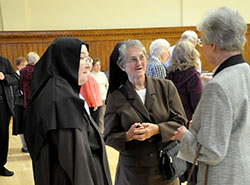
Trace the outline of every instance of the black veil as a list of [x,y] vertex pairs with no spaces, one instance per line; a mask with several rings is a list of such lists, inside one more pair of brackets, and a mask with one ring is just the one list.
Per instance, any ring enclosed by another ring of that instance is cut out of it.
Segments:
[[80,86],[78,84],[78,73],[80,58],[81,46],[85,44],[88,49],[88,45],[79,39],[72,37],[62,37],[54,40],[35,66],[32,82],[30,100],[27,108],[26,115],[25,137],[30,154],[34,161],[37,157],[45,140],[47,131],[65,128],[74,128],[83,129],[83,122],[84,102],[79,97]]
[[118,89],[121,85],[125,84],[128,79],[127,74],[123,71],[120,68],[116,63],[119,57],[119,48],[121,45],[126,43],[126,41],[122,41],[124,42],[119,42],[114,48],[112,53],[110,57],[109,72],[109,85],[108,94],[113,92],[114,90]]

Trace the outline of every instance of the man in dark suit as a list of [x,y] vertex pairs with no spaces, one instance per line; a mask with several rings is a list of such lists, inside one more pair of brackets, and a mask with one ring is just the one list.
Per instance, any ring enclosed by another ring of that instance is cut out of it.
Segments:
[[12,92],[10,86],[18,83],[18,81],[14,71],[8,59],[0,56],[0,111],[0,163],[0,175],[3,176],[11,176],[15,173],[11,171],[10,171],[4,167],[7,161],[8,150],[9,136],[9,124],[11,116],[12,115],[14,115],[14,105]]

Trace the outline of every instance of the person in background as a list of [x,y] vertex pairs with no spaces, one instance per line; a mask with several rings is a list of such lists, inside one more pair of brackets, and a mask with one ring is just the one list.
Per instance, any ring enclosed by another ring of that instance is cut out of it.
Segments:
[[185,113],[177,91],[173,83],[169,80],[149,77],[145,74],[147,58],[145,49],[141,42],[137,40],[129,40],[129,41],[118,43],[114,49],[110,57],[110,85],[104,122],[105,123],[104,136],[105,143],[119,151],[119,161],[117,166],[115,184],[118,185],[179,185],[179,179],[168,180],[163,177],[160,168],[160,163],[158,145],[166,142],[170,140],[177,128],[181,125],[185,125],[187,121],[185,117]]
[[199,72],[196,70],[198,66],[198,61],[199,55],[193,44],[186,40],[178,42],[174,48],[168,69],[167,79],[171,80],[175,85],[181,98],[184,109],[189,122],[192,118],[192,116],[201,96],[203,86],[201,80]]
[[27,61],[24,57],[18,57],[16,60],[16,65],[17,69],[16,73],[20,76],[20,70],[27,66],[28,62]]
[[39,55],[35,52],[29,52],[26,57],[26,59],[28,63],[28,65],[21,70],[20,71],[20,78],[19,83],[20,89],[23,93],[24,97],[24,108],[26,108],[28,106],[30,94],[31,84],[34,68],[34,66],[38,61],[40,59]]
[[11,176],[15,173],[12,171],[10,171],[4,167],[7,162],[8,151],[9,139],[9,125],[11,116],[14,115],[14,100],[12,91],[10,86],[17,85],[18,83],[18,79],[8,59],[1,56],[0,57],[0,175],[3,176]]
[[80,93],[84,99],[87,103],[88,104],[90,113],[96,124],[99,126],[100,114],[100,108],[103,104],[101,97],[99,84],[98,83],[95,79],[90,73],[91,69],[92,71],[93,65],[92,67],[93,60],[94,59],[90,58],[91,61],[89,70],[87,75],[88,81],[81,86]]
[[184,127],[180,127],[173,138],[181,141],[180,146],[180,151],[183,157],[187,159],[194,159],[197,151],[200,146],[202,146],[197,159],[198,163],[198,174],[197,185],[203,185],[205,180],[205,175],[207,170],[207,185],[229,185],[249,184],[250,180],[249,172],[250,170],[250,147],[249,143],[250,129],[250,85],[249,81],[250,77],[250,67],[245,61],[242,55],[243,48],[246,41],[245,35],[248,27],[239,12],[229,7],[222,7],[212,10],[201,20],[196,29],[201,32],[202,42],[202,50],[207,62],[215,66],[213,78],[209,80],[203,90],[201,98],[196,108],[192,121],[192,126],[189,131]]
[[106,108],[106,107],[105,103],[107,94],[108,88],[109,85],[108,80],[104,72],[100,71],[101,69],[101,64],[100,59],[96,58],[97,59],[93,59],[93,63],[92,64],[93,68],[91,72],[91,74],[98,83],[99,85],[102,102],[102,106],[100,106],[99,126],[101,133],[103,133],[104,129],[104,116]]
[[85,103],[80,94],[80,86],[88,80],[87,76],[91,61],[88,55],[88,44],[74,37],[61,37],[54,40],[50,45],[37,64],[35,65],[31,91],[30,102],[28,106],[28,120],[25,132],[25,136],[30,154],[33,162],[34,177],[36,185],[111,185],[111,180],[105,146],[102,137],[96,125],[85,109]]
[[[187,40],[191,42],[194,46],[194,47],[198,44],[199,46],[200,40],[201,39],[198,39],[197,33],[192,30],[185,30],[187,31],[183,32],[179,41],[182,41]],[[169,59],[166,61],[164,63],[166,67],[166,69],[169,65],[169,63],[171,59],[173,50],[174,50],[175,46],[176,45],[172,46],[171,46],[168,51],[169,51],[170,55]],[[197,70],[201,75],[202,68],[201,70],[201,65],[200,56],[199,52],[195,49],[196,51],[199,55],[198,60],[198,65]]]
[[151,77],[158,78],[163,78],[163,80],[166,76],[166,69],[164,65],[164,62],[169,59],[169,54],[168,50],[170,46],[170,45],[167,40],[163,39],[155,39],[151,44],[149,50],[150,48],[150,57],[147,63],[146,68],[146,75]]
[[[178,42],[175,47],[173,51],[172,56],[170,60],[170,64],[168,67],[167,79],[171,80],[173,82],[177,89],[181,99],[187,118],[189,122],[192,120],[192,117],[201,96],[203,86],[201,80],[199,72],[196,70],[198,66],[198,61],[199,55],[195,49],[194,45],[190,42],[186,40]],[[189,172],[193,164],[188,163],[188,169],[183,176],[180,177],[180,180],[183,184],[187,180]],[[198,168],[196,167],[191,180],[190,179],[189,185],[195,185],[197,181],[196,175]],[[189,124],[188,122],[187,128],[189,128]]]
[[[20,138],[22,143],[22,147],[21,151],[26,153],[28,152],[26,143],[24,137],[23,133],[24,131],[24,117],[23,119],[24,111],[24,98],[23,94],[20,89],[19,84],[15,85],[17,86],[13,86],[14,96],[14,102],[15,106],[14,107],[15,115],[13,118],[13,123],[12,134],[15,135],[20,135]],[[16,60],[16,65],[17,69],[16,73],[18,77],[18,81],[20,78],[20,70],[27,66],[27,60],[23,57],[18,57]]]

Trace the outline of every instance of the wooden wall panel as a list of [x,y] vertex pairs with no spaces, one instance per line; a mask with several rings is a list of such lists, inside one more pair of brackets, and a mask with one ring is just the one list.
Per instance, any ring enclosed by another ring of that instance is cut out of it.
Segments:
[[[102,70],[109,70],[109,58],[112,51],[115,45],[119,42],[124,40],[133,39],[137,39],[141,40],[145,47],[148,52],[151,43],[154,39],[161,38],[167,39],[173,46],[179,39],[182,33],[186,30],[195,30],[195,27],[170,27],[168,28],[153,28],[131,29],[114,29],[92,30],[74,30],[52,31],[31,31],[21,32],[23,31],[0,32],[0,55],[8,58],[16,70],[15,61],[17,57],[21,56],[25,57],[28,52],[33,51],[37,52],[41,56],[45,51],[49,45],[55,38],[63,36],[71,36],[76,37],[88,43],[90,47],[90,56],[94,58],[100,58],[102,65]],[[247,61],[250,61],[249,45],[250,37],[249,24],[246,37],[248,41],[247,41],[243,55]],[[196,48],[200,51],[202,64],[202,70],[208,71],[212,71],[213,68],[214,67],[207,63],[202,53],[201,48],[198,47]]]

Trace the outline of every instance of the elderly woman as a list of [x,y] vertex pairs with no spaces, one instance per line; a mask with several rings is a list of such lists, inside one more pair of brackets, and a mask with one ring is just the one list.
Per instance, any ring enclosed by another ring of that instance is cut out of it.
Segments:
[[169,50],[170,45],[167,40],[163,39],[157,39],[153,41],[150,46],[150,57],[148,63],[147,61],[146,70],[146,74],[151,77],[158,78],[163,78],[163,80],[166,76],[166,69],[163,63],[167,61],[169,57],[169,53],[168,48]]
[[115,48],[110,58],[110,94],[108,95],[107,106],[105,117],[105,123],[104,138],[106,143],[120,152],[118,165],[117,167],[115,184],[118,185],[179,185],[179,179],[170,180],[164,179],[160,169],[160,164],[158,148],[158,144],[169,141],[178,127],[186,124],[185,114],[177,90],[171,81],[165,79],[151,78],[145,75],[145,69],[147,60],[144,46],[137,40],[130,40]]
[[[24,98],[23,94],[20,90],[19,83],[17,85],[13,86],[14,103],[14,107],[15,115],[13,118],[13,124],[12,133],[13,135],[17,135],[20,134],[21,141],[22,143],[22,147],[21,151],[26,153],[28,152],[26,143],[23,135],[24,129],[24,122],[23,118],[24,110]],[[20,78],[20,70],[27,66],[27,60],[23,57],[18,57],[16,60],[16,65],[17,69],[16,74],[18,78],[18,81]]]
[[172,57],[170,61],[170,66],[169,64],[167,78],[171,80],[175,85],[176,86],[181,99],[186,114],[189,121],[192,119],[192,116],[200,98],[203,86],[201,81],[199,72],[196,70],[199,64],[198,63],[199,53],[196,51],[194,46],[190,41],[184,40],[185,41],[180,41],[175,47],[173,51]]
[[[184,41],[180,41],[175,45],[168,69],[167,79],[170,79],[175,85],[177,89],[181,99],[188,121],[190,121],[201,96],[203,86],[200,78],[200,74],[197,70],[199,57],[199,54],[195,48],[195,47],[191,42],[187,40],[182,40]],[[196,184],[196,179],[197,167],[194,174],[193,172],[193,176],[188,185]],[[189,170],[187,170],[185,174],[180,177],[180,181],[185,182],[187,179]],[[188,165],[191,169],[191,165],[189,162]]]
[[38,54],[35,52],[29,52],[26,57],[26,59],[28,63],[28,65],[20,70],[20,79],[19,81],[20,89],[23,93],[24,97],[24,107],[26,108],[28,105],[30,95],[31,85],[32,78],[34,69],[34,65],[37,63],[40,58]]
[[91,185],[111,185],[111,181],[105,148],[103,140],[98,128],[89,115],[84,107],[85,102],[79,94],[81,85],[87,82],[87,75],[91,60],[88,56],[88,44],[74,37],[64,37],[55,39],[35,66],[31,92],[30,103],[28,107],[28,120],[25,132],[26,139],[33,164],[35,185],[80,185],[84,184]]
[[201,21],[197,28],[201,32],[203,45],[202,50],[205,57],[208,62],[216,67],[214,71],[214,76],[205,86],[199,103],[194,114],[191,131],[189,131],[184,127],[180,127],[174,138],[181,140],[181,153],[186,159],[194,158],[199,145],[201,145],[201,149],[198,156],[198,162],[199,168],[197,185],[204,185],[206,169],[208,174],[207,184],[212,185],[229,185],[249,184],[250,180],[249,172],[250,170],[250,147],[249,143],[250,129],[250,84],[248,79],[250,79],[250,66],[245,62],[241,53],[246,40],[245,35],[247,27],[241,15],[236,11],[228,7],[222,7],[209,12],[207,16]]
[[[194,46],[194,47],[198,44],[200,43],[200,39],[198,39],[198,36],[195,31],[191,30],[187,30],[183,32],[179,41],[186,41],[184,40],[191,42]],[[171,46],[168,51],[169,51],[170,55],[169,59],[163,64],[167,67],[169,66],[173,51],[176,45],[172,46]],[[196,69],[200,74],[201,72],[201,65],[200,56],[199,52],[195,49],[198,54],[197,63],[198,61],[198,67]]]

